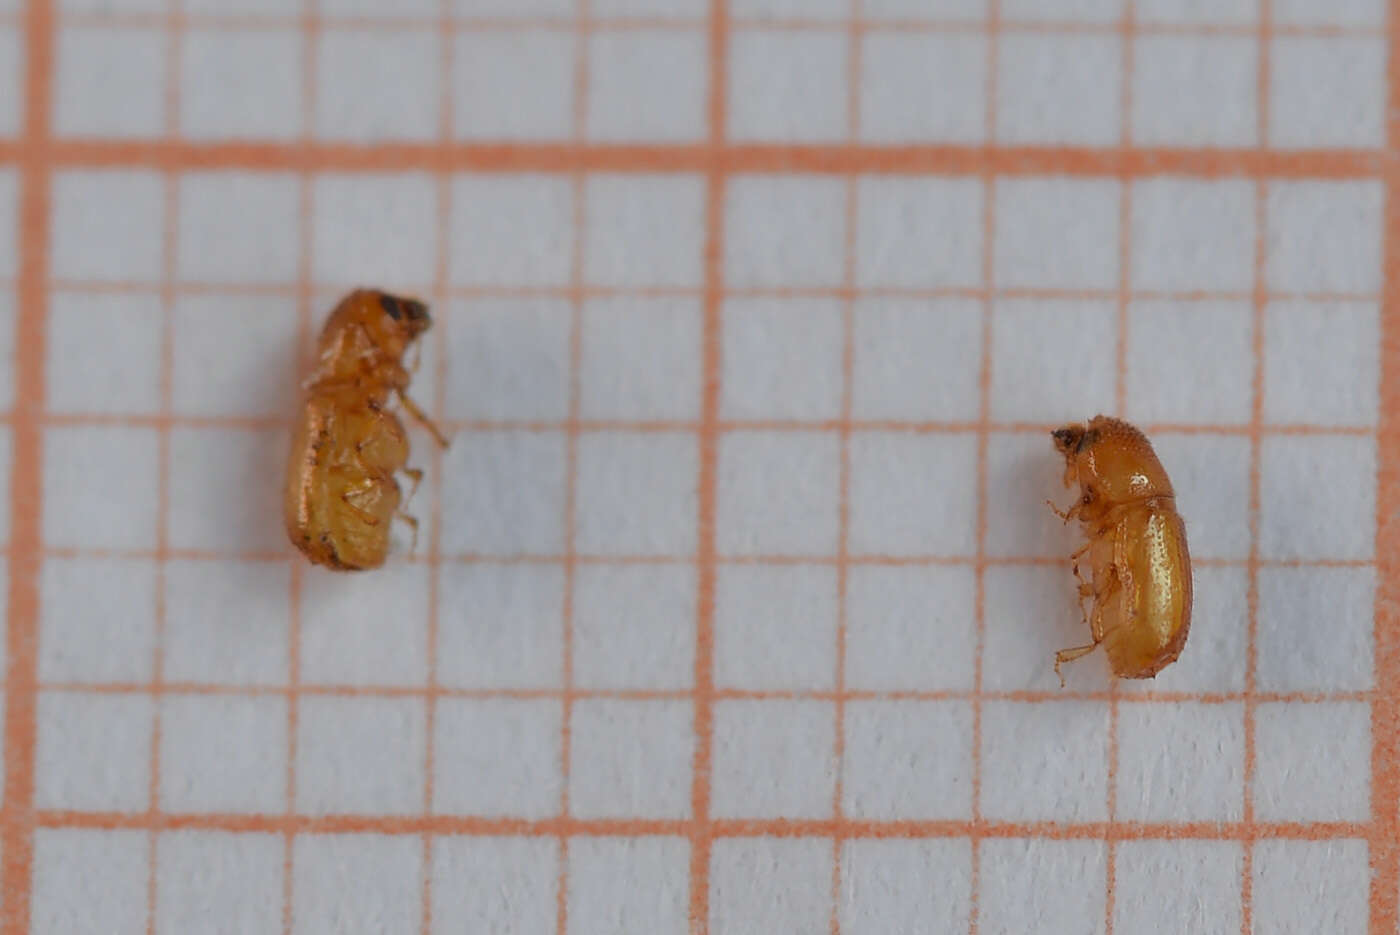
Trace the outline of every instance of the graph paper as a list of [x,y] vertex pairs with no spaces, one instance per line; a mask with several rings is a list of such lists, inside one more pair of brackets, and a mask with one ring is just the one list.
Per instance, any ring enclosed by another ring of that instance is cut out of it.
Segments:
[[[3,932],[885,935],[892,933],[1395,933],[1400,902],[1400,325],[1381,309],[1400,299],[1397,6],[1373,0],[156,0],[0,0],[0,321],[5,614],[0,889]],[[284,541],[278,487],[314,332],[341,294],[359,285],[419,295],[433,310],[412,392],[453,437],[445,453],[416,431],[418,543],[403,531],[385,568],[353,577],[310,569]],[[1104,411],[1147,428],[1176,485],[1195,560],[1196,610],[1185,654],[1152,683],[1113,683],[1100,654],[1053,674],[1053,651],[1086,641],[1067,556],[1080,543],[1043,502],[1068,503],[1048,430]]]

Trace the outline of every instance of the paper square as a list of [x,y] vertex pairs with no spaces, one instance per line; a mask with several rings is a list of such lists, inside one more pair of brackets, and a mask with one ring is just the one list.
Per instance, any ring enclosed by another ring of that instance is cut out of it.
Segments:
[[708,13],[707,0],[595,0],[590,5],[590,15],[601,20],[639,18],[653,16],[702,18]]
[[1123,49],[1120,37],[1112,35],[1079,35],[1060,33],[1022,33],[1011,31],[1001,37],[998,50],[997,140],[1009,143],[1051,143],[1089,145],[1114,145],[1121,139]]
[[843,0],[730,0],[730,16],[742,19],[761,21],[779,21],[801,16],[813,21],[838,22],[850,12]]
[[1208,704],[1191,702],[1161,703],[1149,701],[1119,705],[1117,788],[1117,819],[1146,822],[1240,821],[1243,817],[1243,782],[1245,763],[1245,727],[1241,703]]
[[970,820],[972,816],[973,721],[971,703],[960,701],[853,701],[845,707],[842,814],[858,820]]
[[1002,933],[1035,931],[1050,919],[1058,931],[1102,933],[1105,924],[1107,848],[1103,841],[1083,840],[1051,840],[1007,838],[984,841],[981,846],[979,925],[983,931]]
[[580,415],[585,419],[696,420],[700,407],[700,354],[703,313],[699,299],[687,297],[594,299],[586,302],[583,312],[579,376]]
[[695,627],[697,600],[695,571],[690,565],[582,565],[575,572],[573,616],[573,677],[576,687],[592,690],[640,691],[682,691],[691,688],[694,679]]
[[[382,19],[393,21],[416,17],[428,18],[442,14],[443,6],[436,0],[404,0],[392,6],[385,6],[374,0],[318,0],[318,12],[331,22],[341,18],[371,21]],[[289,0],[294,4],[304,0]],[[451,3],[446,8],[451,10]]]
[[818,565],[730,565],[718,569],[714,600],[714,683],[719,687],[764,691],[830,691],[836,687],[837,577],[835,567]]
[[650,935],[686,935],[695,931],[690,925],[689,875],[690,841],[679,837],[582,837],[571,840],[568,858],[568,916],[570,932],[635,932]]
[[1363,935],[1369,931],[1368,909],[1371,872],[1368,846],[1365,840],[1329,840],[1309,841],[1265,839],[1255,843],[1253,859],[1252,913],[1256,932],[1292,935],[1320,931],[1342,935]]
[[[8,63],[0,75],[4,80],[4,91],[0,93],[0,136],[19,136],[23,122],[25,86],[24,79],[27,57],[19,28],[10,26],[0,26],[0,60]],[[6,2],[0,2],[0,11],[4,10]]]
[[1247,599],[1248,575],[1244,567],[1205,567],[1197,565],[1194,570],[1194,601],[1192,629],[1179,659],[1152,679],[1138,683],[1138,687],[1125,686],[1130,692],[1180,692],[1239,693],[1245,689],[1246,652],[1248,621]]
[[567,138],[575,133],[578,121],[574,99],[575,60],[577,43],[571,31],[495,30],[463,32],[456,37],[452,61],[453,128],[456,139],[525,141]]
[[166,681],[237,685],[287,685],[290,666],[289,642],[291,609],[290,590],[290,568],[286,562],[247,562],[200,559],[168,562],[165,567],[166,621],[162,639],[163,671]]
[[[282,506],[288,442],[286,430],[221,428],[213,429],[176,427],[170,433],[169,542],[173,548],[235,553],[281,550],[286,546],[286,534],[281,523],[269,523],[266,518],[279,516]],[[238,497],[238,509],[211,509],[209,505],[232,496]]]
[[557,894],[559,882],[559,841],[551,838],[519,837],[438,836],[432,840],[432,916],[434,932],[468,932],[477,930],[525,935],[557,935]]
[[490,16],[508,16],[512,17],[529,16],[564,19],[575,15],[578,7],[578,0],[456,0],[452,5],[455,14],[465,17],[469,23],[475,18]]
[[146,930],[150,834],[142,830],[104,830],[39,828],[34,831],[30,920],[31,932],[47,935],[72,932],[141,932]]
[[[254,15],[263,14],[271,18],[293,19],[304,14],[306,7],[306,0],[243,0],[239,7],[239,13]],[[228,8],[222,5],[225,0],[181,0],[184,13],[202,14],[213,16],[220,13],[227,13]],[[116,0],[116,2],[126,4],[143,4],[149,0]],[[163,10],[169,4],[169,0],[155,0],[155,5]],[[76,2],[91,2],[101,4],[105,0],[76,0]]]
[[291,296],[260,296],[256,301],[257,307],[250,310],[248,297],[234,294],[217,295],[181,294],[175,298],[172,320],[172,344],[171,407],[178,414],[208,417],[288,417],[300,399],[299,383],[304,377],[297,345],[298,302]]
[[695,742],[693,705],[687,701],[654,700],[628,701],[604,699],[579,699],[574,705],[571,727],[570,788],[570,811],[580,818],[686,819],[691,813],[691,769]]
[[[937,288],[981,286],[983,275],[984,186],[978,179],[954,177],[863,176],[858,181],[858,213],[856,237],[856,284],[863,287]],[[929,218],[939,218],[937,223],[929,224]]]
[[[1069,24],[1116,24],[1122,19],[1125,0],[1001,0],[1000,15],[1004,23],[1032,22],[1061,22]],[[913,3],[919,0],[876,0],[882,3]],[[978,0],[943,0],[943,2],[966,3]]]
[[952,299],[929,300],[881,298],[858,300],[854,306],[851,390],[852,416],[858,419],[920,421],[976,421],[979,411],[983,304],[974,300]]
[[840,464],[839,440],[834,433],[788,432],[776,435],[753,432],[729,432],[721,438],[719,455],[717,540],[719,552],[724,555],[782,554],[827,556],[836,553],[838,527],[837,502]]
[[[216,935],[233,935],[240,932],[281,930],[284,885],[285,839],[280,835],[247,831],[227,832],[182,830],[160,834],[157,840],[155,931],[158,935],[182,935],[196,930]],[[211,885],[211,881],[236,881],[236,885]]]
[[845,679],[847,688],[856,691],[957,691],[973,689],[977,637],[974,612],[975,576],[971,566],[854,566],[847,573],[847,618]]
[[[0,426],[0,485],[0,489],[9,490],[11,476],[13,456],[13,440],[11,430],[7,427]],[[8,543],[10,534],[10,502],[2,502],[0,506],[0,543]],[[4,362],[0,359],[0,367],[4,367]],[[0,501],[7,501],[7,498],[0,497]]]
[[1114,398],[1116,375],[1116,344],[1118,329],[1118,311],[1115,302],[1072,299],[1005,299],[997,301],[993,312],[990,393],[990,409],[994,419],[1006,421],[1029,421],[1059,424],[1071,420],[1083,420],[1100,411]]
[[[1270,302],[1264,325],[1264,417],[1269,423],[1299,423],[1329,426],[1374,427],[1379,419],[1381,314],[1376,302]],[[1310,380],[1298,378],[1303,373],[1327,374],[1328,379]]]
[[589,63],[587,135],[592,140],[647,143],[695,141],[707,135],[706,106],[708,80],[707,40],[704,31],[652,30],[628,30],[594,33],[589,40]]
[[1382,215],[1385,196],[1379,183],[1371,181],[1275,181],[1271,181],[1267,193],[1266,227],[1267,231],[1266,279],[1270,288],[1277,291],[1378,293],[1382,285]]
[[1176,493],[1177,507],[1186,524],[1190,552],[1193,557],[1217,559],[1245,559],[1249,554],[1250,444],[1248,437],[1241,435],[1214,435],[1206,433],[1162,433],[1153,435],[1152,443],[1159,459],[1167,470]]
[[834,419],[840,416],[844,378],[842,365],[845,340],[843,304],[835,299],[812,298],[728,299],[724,311],[721,389],[721,411],[727,419]]
[[[428,568],[422,564],[392,561],[372,575],[351,575],[317,568],[305,570],[302,580],[300,678],[304,683],[360,686],[369,685],[405,686],[422,684],[428,672],[427,626],[429,601]],[[394,639],[383,640],[384,626],[393,621]]]
[[1261,690],[1281,692],[1317,692],[1370,691],[1374,686],[1376,575],[1374,568],[1283,567],[1258,570],[1258,624],[1257,647],[1258,683]]
[[[994,820],[1021,821],[1100,821],[1106,819],[1108,771],[1108,704],[1100,702],[1060,701],[1030,702],[990,701],[983,704],[982,731],[981,808],[983,816]],[[1038,778],[1033,784],[1025,780],[1032,775]]]
[[703,178],[690,175],[604,175],[590,176],[585,189],[586,237],[584,247],[584,277],[590,285],[613,287],[699,287],[703,280],[702,263],[706,240]]
[[829,818],[832,813],[837,764],[834,757],[835,709],[830,702],[793,700],[734,700],[715,703],[713,733],[712,814],[725,818]]
[[[871,32],[863,37],[857,134],[862,141],[880,143],[938,142],[947,143],[976,143],[986,139],[987,46],[981,35],[898,32]],[[810,98],[839,117],[844,117],[844,106],[833,106],[833,102],[846,100],[843,94],[815,94]]]
[[1242,901],[1242,847],[1237,841],[1179,840],[1129,840],[1118,843],[1115,860],[1114,930],[1144,935],[1175,935],[1183,931],[1209,931],[1232,932],[1241,929]]
[[1047,500],[1061,508],[1069,507],[1078,493],[1078,487],[1066,488],[1063,484],[1064,460],[1055,450],[1048,430],[1012,432],[995,432],[988,435],[986,460],[987,482],[986,525],[985,552],[988,557],[1007,559],[1063,559],[1064,570],[1068,571],[1070,554],[1083,544],[1079,524],[1066,524],[1051,510]]
[[849,497],[850,526],[849,549],[853,554],[969,556],[976,551],[977,523],[976,496],[947,496],[948,491],[975,491],[977,468],[977,440],[973,433],[900,434],[862,431],[849,441],[850,472]]
[[1272,20],[1278,25],[1290,25],[1383,27],[1386,22],[1386,6],[1383,0],[1338,0],[1321,7],[1308,0],[1270,0]]
[[158,283],[164,276],[165,184],[159,174],[145,171],[111,169],[56,171],[52,185],[52,226],[48,251],[53,279],[132,283]]
[[41,682],[144,683],[152,677],[157,607],[155,562],[110,558],[72,559],[49,557],[43,561],[40,579],[40,629],[38,645],[38,671]]
[[184,32],[180,92],[180,133],[192,139],[294,139],[303,131],[302,88],[304,43],[300,29],[291,25],[276,29],[243,29],[191,28]]
[[292,840],[292,935],[310,935],[338,930],[407,932],[418,928],[422,919],[423,838],[416,835],[344,834],[300,834]]
[[227,695],[173,695],[161,698],[160,807],[175,812],[198,812],[272,814],[286,810],[286,776],[288,713],[285,698]]
[[37,704],[34,779],[34,803],[36,808],[96,811],[142,811],[149,805],[151,747],[153,730],[153,706],[150,696],[142,694],[110,694],[40,691]]
[[732,32],[729,49],[728,134],[736,141],[818,142],[844,139],[849,133],[846,111],[849,42],[843,34],[820,32],[800,32],[739,28]]
[[833,849],[830,840],[822,838],[756,838],[717,839],[712,846],[709,901],[711,929],[719,933],[763,933],[767,935],[806,935],[830,930]]
[[[1036,565],[994,565],[985,569],[985,631],[983,653],[983,688],[994,691],[1050,691],[1059,689],[1059,680],[1054,671],[1055,653],[1061,649],[1088,644],[1092,634],[1080,611],[1067,548],[1063,563]],[[1067,684],[1076,691],[1105,690],[1111,676],[1103,651],[1061,668]],[[1094,738],[1080,738],[1080,743],[1093,743]],[[1004,726],[1007,731],[1016,729],[1009,723]],[[1093,604],[1086,600],[1085,608],[1091,610]]]
[[[153,549],[156,544],[156,520],[158,513],[158,434],[154,429],[98,426],[50,427],[45,430],[43,461],[43,541],[50,548],[119,549]],[[93,477],[103,477],[103,485],[92,484]]]
[[1258,541],[1261,557],[1268,559],[1372,559],[1375,545],[1376,443],[1372,437],[1272,436],[1263,438],[1260,454],[1261,498]]
[[58,292],[53,295],[48,327],[47,405],[50,411],[63,413],[150,414],[161,408],[160,379],[164,312],[159,297],[149,293],[128,293],[109,295]]
[[1169,422],[1193,424],[1247,424],[1252,417],[1253,377],[1253,309],[1250,303],[1213,300],[1187,301],[1135,301],[1130,304],[1125,367],[1128,416],[1142,422]]
[[[14,373],[16,362],[15,334],[16,316],[14,293],[3,284],[4,268],[11,258],[4,256],[8,234],[5,228],[9,220],[4,213],[3,195],[4,179],[0,172],[0,367],[10,373]],[[0,412],[8,410],[13,404],[15,387],[11,381],[0,381]],[[8,452],[3,460],[8,464]]]
[[971,913],[972,850],[969,842],[962,840],[853,839],[842,846],[841,887],[838,908],[841,932],[845,935],[888,935],[892,932],[954,932],[969,929]]
[[[431,662],[438,682],[447,687],[472,690],[539,689],[555,688],[562,684],[564,641],[564,574],[561,565],[520,565],[447,563],[439,568],[438,628],[436,650]],[[414,609],[401,614],[407,620],[422,619],[424,612]],[[379,646],[379,641],[371,639],[369,644]]]
[[1255,259],[1255,200],[1254,183],[1242,180],[1215,181],[1163,178],[1135,182],[1131,192],[1132,238],[1131,278],[1134,288],[1177,292],[1199,290],[1247,292],[1253,287]]
[[800,176],[737,176],[726,187],[724,254],[724,280],[731,287],[838,286],[843,280],[846,248],[846,183],[829,177]]
[[[1257,22],[1260,0],[1135,0],[1134,15],[1139,22],[1144,23],[1178,26],[1203,25],[1245,25]],[[1192,36],[1193,43],[1203,37]],[[1278,0],[1270,0],[1272,5],[1276,5]]]
[[347,29],[334,27],[321,30],[316,57],[315,132],[318,138],[362,142],[436,139],[440,132],[440,88],[442,43],[437,34],[428,30]]
[[[118,28],[106,24],[96,27],[66,25],[58,28],[53,99],[55,132],[61,136],[124,138],[160,137],[167,127],[165,80],[167,74],[168,36],[164,29]],[[0,59],[11,60],[20,68],[24,60],[15,32],[0,28]],[[0,97],[0,132],[17,131],[19,110]]]
[[1283,148],[1311,149],[1348,147],[1380,148],[1385,141],[1387,43],[1383,38],[1331,37],[1274,37],[1270,53],[1269,144]]
[[[303,696],[299,703],[296,745],[296,811],[314,815],[355,813],[378,815],[421,814],[423,810],[426,725],[424,700],[418,698]],[[443,710],[439,703],[439,725]]]
[[1372,740],[1370,706],[1363,702],[1275,702],[1258,704],[1255,721],[1257,761],[1254,783],[1256,816],[1262,821],[1366,821],[1371,813],[1370,769],[1356,767],[1370,762]]
[[570,282],[576,222],[573,186],[568,176],[539,174],[481,174],[458,175],[451,182],[448,263],[449,280],[456,285],[546,287]]
[[[175,275],[182,280],[200,283],[291,283],[298,279],[301,247],[299,229],[300,181],[291,173],[201,172],[182,174],[177,188],[178,208]],[[255,299],[260,307],[270,304],[266,296]],[[238,296],[247,308],[248,296]],[[251,316],[237,316],[240,322]]]
[[542,297],[514,298],[491,297],[455,303],[443,322],[446,376],[445,415],[449,419],[534,420],[564,420],[569,410],[569,347],[574,311],[569,301]]
[[1103,179],[1017,178],[998,180],[995,189],[994,246],[995,282],[1002,288],[1113,289],[1119,284],[1119,249],[1120,183]]
[[312,272],[316,282],[349,286],[371,281],[391,291],[430,282],[434,278],[437,252],[434,242],[438,200],[432,179],[424,173],[362,173],[320,175],[313,181]]
[[691,433],[607,433],[583,435],[578,441],[576,518],[578,551],[595,554],[654,555],[690,555],[695,551],[698,519],[697,480],[698,472],[697,443]]
[[1145,145],[1256,146],[1258,133],[1258,38],[1252,37],[1187,35],[1149,35],[1136,37],[1133,54],[1132,139]]
[[495,555],[561,554],[564,547],[565,444],[562,432],[486,431],[457,433],[456,441],[444,456],[442,516],[462,518],[460,522],[443,523],[441,549],[446,556],[476,553]]
[[435,745],[433,798],[432,813],[537,819],[559,813],[562,790],[562,704],[556,700],[478,699],[441,698],[437,703],[435,721]]

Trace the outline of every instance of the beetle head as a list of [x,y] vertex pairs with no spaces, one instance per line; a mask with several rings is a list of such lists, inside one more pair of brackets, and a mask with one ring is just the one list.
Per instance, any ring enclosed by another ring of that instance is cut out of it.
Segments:
[[1174,496],[1174,491],[1165,471],[1146,437],[1132,425],[1111,417],[1097,416],[1087,426],[1069,425],[1053,433],[1055,447],[1066,456],[1067,470],[1077,476],[1081,489],[1081,515],[1088,519],[1116,505],[1150,498]]

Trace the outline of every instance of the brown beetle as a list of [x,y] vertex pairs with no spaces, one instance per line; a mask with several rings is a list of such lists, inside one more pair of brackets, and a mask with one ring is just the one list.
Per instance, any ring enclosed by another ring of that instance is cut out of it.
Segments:
[[284,519],[290,539],[312,562],[339,570],[359,570],[382,566],[389,549],[391,520],[398,517],[417,529],[416,520],[400,512],[401,491],[394,474],[401,470],[417,485],[423,472],[407,468],[409,441],[399,418],[387,408],[391,395],[445,447],[447,440],[406,394],[411,374],[402,361],[408,348],[432,323],[424,303],[370,290],[357,290],[343,299],[329,317],[318,341],[318,364],[305,385],[306,395],[294,437],[285,488]]
[[[1188,635],[1192,605],[1192,573],[1184,524],[1176,509],[1174,490],[1148,439],[1136,428],[1120,420],[1100,415],[1085,424],[1067,424],[1052,433],[1055,448],[1066,457],[1065,486],[1078,484],[1081,498],[1067,511],[1054,510],[1066,522],[1077,517],[1090,541],[1070,557],[1079,586],[1081,609],[1085,598],[1093,597],[1092,612],[1084,612],[1094,642],[1057,652],[1054,671],[1059,675],[1061,665],[1092,652],[1102,642],[1115,675],[1124,678],[1151,678],[1179,657]],[[1080,573],[1079,557],[1087,552],[1092,578],[1086,581]]]

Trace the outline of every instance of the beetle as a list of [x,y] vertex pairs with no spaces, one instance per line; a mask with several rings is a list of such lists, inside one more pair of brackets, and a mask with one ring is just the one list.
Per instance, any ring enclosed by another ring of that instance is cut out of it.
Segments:
[[331,312],[318,339],[316,367],[304,384],[305,397],[294,432],[284,492],[284,520],[290,540],[311,562],[337,570],[363,570],[382,566],[388,554],[392,519],[403,519],[417,533],[417,521],[400,510],[402,493],[394,474],[401,471],[412,479],[415,491],[423,472],[406,467],[410,453],[407,435],[400,419],[387,408],[392,397],[445,448],[448,441],[409,396],[410,370],[403,364],[406,351],[432,324],[425,303],[375,290],[362,289],[351,292]]
[[[1188,635],[1192,608],[1193,582],[1184,521],[1177,511],[1174,488],[1149,441],[1139,429],[1121,420],[1099,414],[1086,424],[1069,423],[1052,432],[1054,448],[1065,457],[1064,486],[1078,485],[1080,497],[1066,512],[1049,505],[1066,523],[1077,517],[1089,542],[1070,556],[1079,588],[1080,607],[1092,634],[1092,643],[1057,652],[1054,670],[1064,684],[1061,665],[1084,656],[1103,643],[1113,673],[1119,678],[1152,678],[1180,656]],[[1081,573],[1080,560],[1084,554],[1092,575],[1086,580]],[[1093,598],[1092,611],[1084,610],[1085,598]]]

